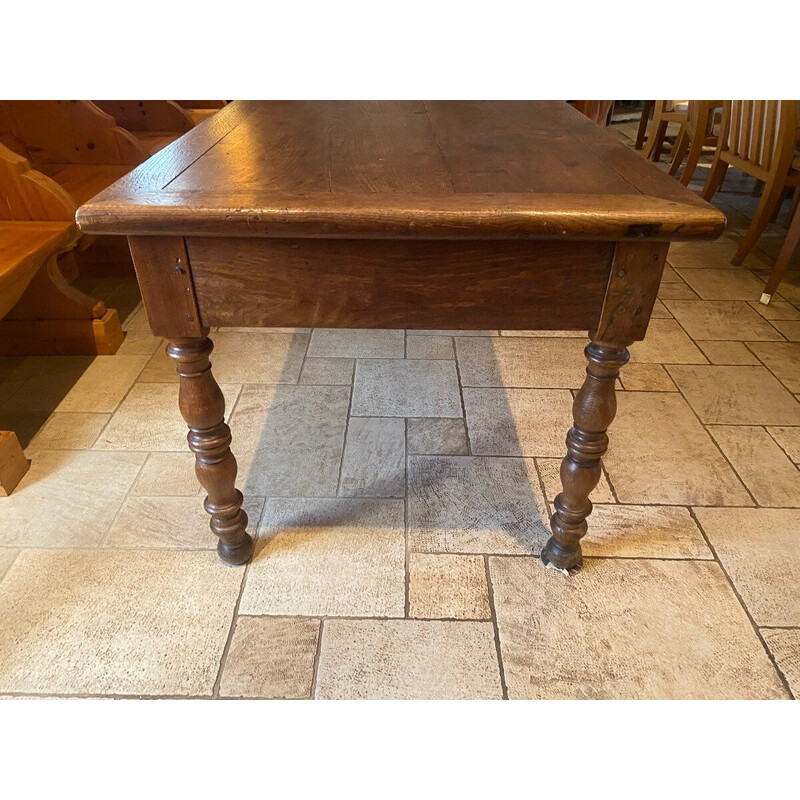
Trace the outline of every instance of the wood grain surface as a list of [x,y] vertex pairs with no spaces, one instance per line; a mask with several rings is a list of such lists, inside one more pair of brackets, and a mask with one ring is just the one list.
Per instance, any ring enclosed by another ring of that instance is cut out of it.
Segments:
[[90,233],[370,238],[510,238],[671,239],[716,238],[724,224],[724,216],[614,139],[574,109],[559,101],[484,102],[358,101],[237,101],[225,107],[205,124],[195,128],[78,210],[80,228]]

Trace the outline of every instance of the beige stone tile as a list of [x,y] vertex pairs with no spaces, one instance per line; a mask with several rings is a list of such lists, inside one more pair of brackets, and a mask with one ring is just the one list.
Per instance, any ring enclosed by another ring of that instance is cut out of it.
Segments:
[[620,374],[620,381],[624,389],[628,391],[677,391],[677,388],[661,364],[639,363],[630,363],[623,368]]
[[618,394],[618,415],[609,430],[610,445],[603,459],[610,480],[621,503],[634,504],[699,505],[752,505],[752,501],[737,477],[683,398],[673,393],[624,392]]
[[139,377],[137,382],[158,383],[178,383],[179,379],[176,369],[175,362],[167,355],[166,350],[162,348],[153,353]]
[[239,484],[245,493],[263,496],[332,496],[336,494],[343,449],[350,391],[348,386],[245,386],[231,421],[234,453],[239,464]]
[[462,386],[549,388],[579,388],[585,377],[586,360],[584,353],[585,341],[577,339],[503,337],[495,339],[455,337]]
[[466,336],[470,337],[479,336],[488,336],[495,337],[499,336],[499,331],[493,330],[483,330],[479,331],[473,330],[409,330],[408,334],[419,335],[454,336]]
[[786,338],[789,342],[800,342],[800,321],[774,321],[773,324]]
[[29,693],[159,695],[211,695],[244,571],[221,565],[215,553],[170,551],[30,550],[23,552],[0,585],[0,607],[14,610],[0,628],[0,691]]
[[546,514],[533,461],[528,459],[430,456],[411,456],[408,460],[408,488],[407,511],[409,544],[412,550],[426,552],[537,554],[549,535],[545,522]]
[[760,506],[779,507],[800,507],[800,472],[763,427],[733,426],[709,426],[708,429]]
[[[651,321],[644,340],[635,343],[629,347],[632,364],[654,363],[658,364],[665,363],[706,363],[705,357],[676,321],[672,319],[666,320],[656,319]],[[629,365],[623,368],[623,373],[628,370]]]
[[688,334],[696,341],[711,340],[766,341],[780,339],[780,334],[745,302],[735,301],[710,301],[668,300],[665,304]]
[[201,487],[195,473],[195,455],[189,451],[187,446],[187,451],[182,453],[164,452],[154,452],[149,455],[131,491],[132,496],[194,496],[200,492]]
[[[216,549],[218,539],[209,528],[210,518],[203,506],[203,497],[196,495],[192,497],[152,496],[129,496],[122,506],[103,545],[110,548],[171,548]],[[243,507],[248,516],[248,532],[252,534],[256,530],[265,498],[247,495],[244,499]]]
[[782,629],[763,629],[761,633],[779,668],[785,677],[795,698],[800,698],[800,630]]
[[316,328],[313,332],[308,350],[307,357],[344,358],[405,358],[405,332],[401,330],[380,330],[334,329]]
[[0,582],[3,577],[11,566],[20,551],[18,549],[0,548]]
[[97,356],[56,408],[60,412],[113,412],[123,399],[148,361],[146,356],[136,355],[125,356],[115,355],[113,356]]
[[[548,502],[552,503],[556,495],[562,491],[560,475],[560,466],[563,458],[536,458],[535,462],[544,487],[545,495]],[[597,486],[590,496],[593,503],[612,503],[616,502],[605,475],[603,473]]]
[[349,420],[338,492],[339,496],[358,497],[403,497],[405,493],[405,420],[396,418],[364,418],[354,417]]
[[746,301],[759,298],[764,288],[764,282],[748,271],[726,269],[688,269],[680,270],[680,275],[703,300],[741,300]]
[[572,410],[573,398],[569,391],[561,389],[511,389],[465,388],[463,392],[467,425],[473,454],[480,455],[532,456],[553,457],[563,456],[566,450],[565,439],[567,432],[572,425]]
[[484,557],[477,555],[411,553],[409,557],[409,614],[412,618],[435,619],[489,619],[491,615]]
[[39,356],[24,358],[7,372],[6,379],[11,383],[11,389],[2,405],[4,417],[15,412],[46,412],[45,417],[55,409],[94,361],[94,356]]
[[744,366],[671,366],[667,369],[683,394],[703,422],[707,424],[759,425],[785,425],[800,424],[800,405],[775,377],[762,367]]
[[782,427],[768,427],[768,431],[794,463],[800,463],[800,427]]
[[717,365],[732,365],[736,366],[759,365],[760,363],[754,355],[743,343],[735,341],[702,341],[699,346],[711,363]]
[[70,412],[53,414],[37,434],[26,449],[28,456],[37,450],[48,449],[58,449],[75,450],[91,448],[102,430],[111,418],[111,414],[101,414]]
[[651,319],[668,319],[672,318],[672,315],[660,299],[656,299],[654,305],[651,315]]
[[684,283],[684,281],[680,275],[667,263],[666,263],[663,270],[661,283]]
[[407,440],[408,452],[413,454],[434,455],[468,455],[468,446],[464,421],[459,419],[412,418],[407,420]]
[[315,697],[326,699],[502,699],[502,692],[492,624],[488,622],[460,621],[385,620],[325,620],[323,628]]
[[687,507],[677,506],[595,505],[588,522],[588,534],[581,540],[583,553],[587,556],[612,557],[710,559],[714,558]]
[[353,416],[409,417],[462,417],[462,408],[455,362],[443,360],[405,360],[399,363],[393,360],[361,359],[356,362],[351,412]]
[[408,334],[406,342],[406,357],[410,359],[454,359],[455,355],[452,337],[440,336],[419,336]]
[[800,626],[800,605],[796,588],[800,585],[800,511],[791,509],[746,508],[698,509],[695,513],[718,557],[757,624],[769,626]]
[[240,614],[402,617],[405,605],[405,562],[404,505],[402,500],[348,499],[267,499],[258,536],[268,540],[258,551],[250,567],[240,606]]
[[768,320],[786,320],[790,321],[795,320],[800,320],[800,311],[796,307],[785,301],[776,299],[772,299],[769,305],[764,305],[759,302],[751,301],[748,303],[759,315]]
[[102,453],[91,451],[42,451],[36,453],[29,470],[11,495],[0,499],[0,545],[34,547],[95,547],[102,541],[145,459],[144,453]]
[[577,578],[569,579],[531,559],[493,557],[489,560],[508,695],[513,699],[716,699],[783,698],[788,697],[758,638],[718,564],[706,561],[589,560]]
[[164,346],[165,342],[162,338],[153,335],[144,309],[141,305],[126,321],[123,327],[125,338],[123,343],[117,351],[117,355],[151,355]]
[[795,393],[800,392],[800,343],[778,342],[773,343],[757,342],[748,343],[748,345],[769,370],[783,383],[790,392]]
[[[137,383],[131,390],[95,443],[94,450],[178,451],[186,452],[188,427],[180,414],[178,406],[178,386],[173,384]],[[226,417],[230,416],[241,387],[237,385],[220,384],[225,399]]]
[[211,358],[213,371],[218,383],[266,384],[297,383],[309,339],[308,333],[274,333],[270,331],[246,332],[234,330],[219,330],[213,337],[214,349]]
[[246,697],[272,699],[310,699],[320,622],[315,619],[255,617],[240,616],[237,620],[221,679],[220,697]]
[[737,242],[726,239],[720,239],[713,242],[671,242],[667,258],[668,263],[679,270],[698,269],[725,269],[729,271],[735,271],[742,268],[733,267],[730,262],[734,256],[738,246]]
[[545,338],[575,338],[584,340],[588,345],[589,339],[586,331],[543,330],[501,330],[500,333],[502,337],[522,337]]
[[[219,383],[269,384],[296,383],[299,377],[308,340],[308,334],[274,333],[270,330],[245,330],[228,328],[219,330],[211,336],[214,346],[211,356],[213,374]],[[139,382],[178,382],[179,378],[174,362],[162,349],[152,356],[139,378]]]
[[784,276],[782,281],[777,290],[781,297],[795,305],[800,304],[800,272],[796,271],[787,271]]
[[303,384],[322,385],[348,385],[352,383],[354,368],[354,359],[340,358],[307,358],[303,367],[299,382]]
[[661,283],[657,297],[662,300],[674,300],[678,299],[685,300],[694,300],[698,299],[698,295],[685,283]]

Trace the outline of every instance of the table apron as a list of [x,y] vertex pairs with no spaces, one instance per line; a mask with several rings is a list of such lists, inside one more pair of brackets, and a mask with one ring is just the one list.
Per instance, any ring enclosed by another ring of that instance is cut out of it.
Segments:
[[600,318],[615,251],[615,243],[603,242],[526,240],[490,241],[262,239],[187,237],[186,245],[201,321],[204,326],[331,327],[361,328],[590,330],[596,327]]

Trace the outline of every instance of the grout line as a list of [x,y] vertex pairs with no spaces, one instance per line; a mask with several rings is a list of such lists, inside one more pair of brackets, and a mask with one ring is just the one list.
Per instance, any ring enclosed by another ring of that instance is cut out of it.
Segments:
[[458,352],[454,341],[454,347],[456,354],[456,356],[454,361],[457,375],[457,382],[462,413],[462,418],[464,422],[464,426],[465,430],[467,447],[467,455],[469,456],[473,455],[472,443],[466,414],[462,380],[460,372],[460,363],[458,357]]
[[317,635],[317,639],[313,664],[312,677],[312,682],[310,692],[310,699],[315,699],[319,664],[321,652],[321,647],[324,629],[325,617],[319,619],[319,625]]
[[689,513],[700,531],[716,562],[719,566],[727,580],[734,594],[747,617],[754,631],[774,668],[782,684],[788,693],[789,697],[794,697],[786,677],[778,665],[776,660],[766,643],[754,619],[737,589],[732,579],[717,553],[710,539],[696,515],[693,508],[689,506]]
[[489,556],[485,553],[483,556],[491,618],[494,631],[494,639],[502,690],[502,695],[504,700],[509,700],[508,691],[504,668],[498,623],[494,599],[494,592],[489,565]]
[[405,547],[404,560],[404,575],[405,587],[404,614],[405,618],[410,618],[410,544],[409,535],[408,512],[409,459],[408,444],[408,420],[404,420],[404,430],[405,438],[404,442],[405,450],[404,467],[405,471],[404,490],[404,543]]
[[[225,645],[222,652],[216,678],[212,690],[212,698],[217,699],[221,698],[219,693],[223,673],[227,658],[238,620],[238,613],[247,577],[252,562],[252,558],[245,566],[241,580],[238,596],[234,608],[228,634]],[[254,544],[254,556],[255,554],[255,542]]]
[[349,424],[352,414],[352,405],[354,394],[354,385],[349,387],[349,397],[348,408],[346,416],[345,429],[343,434],[342,453],[340,460],[337,482],[336,497],[341,497],[341,485],[344,462],[347,450],[347,446],[349,430]]

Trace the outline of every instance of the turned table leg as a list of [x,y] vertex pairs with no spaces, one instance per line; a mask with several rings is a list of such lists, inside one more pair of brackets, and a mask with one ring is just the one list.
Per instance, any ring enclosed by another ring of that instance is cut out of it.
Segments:
[[243,496],[235,487],[237,463],[230,450],[231,436],[229,427],[224,421],[224,397],[212,374],[209,358],[214,345],[206,335],[196,338],[171,340],[167,347],[167,354],[175,360],[180,379],[179,402],[180,412],[189,426],[188,443],[196,458],[196,473],[199,481],[208,493],[203,507],[211,516],[210,527],[219,538],[217,549],[220,558],[227,563],[236,565],[246,563],[253,553],[253,540],[246,532],[247,516],[241,508]]
[[616,413],[615,383],[621,367],[630,359],[626,346],[594,342],[587,346],[585,351],[588,362],[585,380],[575,399],[573,406],[574,425],[567,434],[567,453],[561,464],[560,472],[562,491],[554,500],[555,511],[551,519],[552,534],[541,554],[542,561],[560,569],[576,572],[582,564],[580,541],[587,531],[586,519],[591,512],[593,506],[588,496],[598,483],[601,475],[601,459],[608,446],[607,430]]

